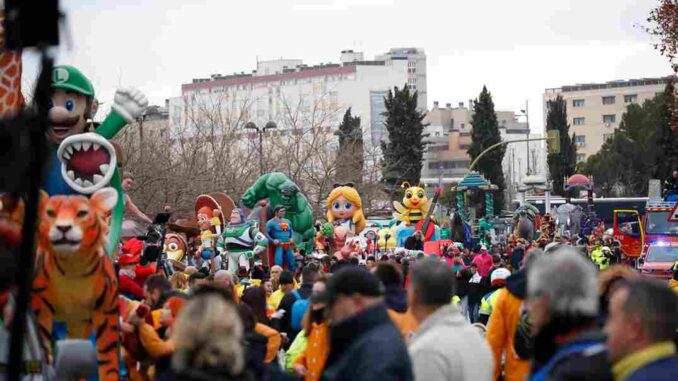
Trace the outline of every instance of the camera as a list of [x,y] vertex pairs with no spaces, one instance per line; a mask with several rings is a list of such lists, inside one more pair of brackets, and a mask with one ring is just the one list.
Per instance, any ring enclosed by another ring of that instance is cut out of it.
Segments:
[[143,267],[153,262],[157,262],[164,267],[163,252],[164,242],[167,222],[169,221],[170,213],[163,212],[156,215],[153,223],[149,225],[146,234],[142,236],[137,236],[138,239],[144,242],[144,246],[142,251],[140,263]]

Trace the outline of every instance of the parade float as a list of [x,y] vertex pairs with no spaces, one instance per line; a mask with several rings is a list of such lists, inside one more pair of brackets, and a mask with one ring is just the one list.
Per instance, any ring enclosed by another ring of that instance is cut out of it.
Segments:
[[118,193],[117,202],[112,211],[107,251],[109,255],[113,255],[120,237],[122,220],[124,213],[124,198],[120,174],[117,167],[116,152],[109,140],[114,138],[127,124],[133,123],[144,111],[148,103],[146,97],[137,90],[129,88],[121,88],[116,91],[111,108],[111,112],[95,130],[92,122],[98,106],[93,85],[81,71],[71,65],[55,66],[52,75],[52,85],[53,93],[51,107],[49,111],[49,123],[47,137],[52,146],[44,190],[50,195],[91,194],[107,185],[113,187]]
[[45,351],[51,354],[54,341],[66,338],[89,339],[95,343],[99,365],[99,380],[119,381],[119,336],[118,279],[112,261],[106,253],[105,245],[108,215],[118,202],[118,191],[108,186],[97,191],[89,198],[80,195],[43,197],[40,208],[40,217],[35,275],[33,283],[32,305],[43,341]]
[[[579,174],[575,174],[564,180],[564,191],[568,194],[578,195],[582,191],[586,192],[586,198],[587,202],[585,208],[569,206],[562,214],[567,217],[569,223],[570,235],[580,234],[584,236],[590,236],[601,223],[600,219],[598,219],[594,210],[594,182],[592,177]],[[563,221],[558,221],[557,225],[562,225]]]
[[[497,189],[496,185],[493,185],[477,172],[471,170],[462,180],[457,186],[451,189],[456,192],[457,201],[456,209],[450,218],[450,235],[454,242],[461,242],[468,247],[472,244],[472,231],[466,207],[467,193],[472,192],[484,191],[485,220],[487,224],[494,213],[494,200],[492,192]],[[488,230],[493,227],[484,227]]]
[[271,172],[263,175],[249,188],[245,191],[241,199],[243,205],[248,208],[253,209],[247,220],[259,220],[261,228],[266,227],[267,221],[272,218],[275,207],[282,206],[285,210],[285,218],[291,221],[291,227],[293,231],[293,236],[292,240],[298,250],[302,250],[306,253],[310,253],[313,249],[315,234],[315,230],[313,226],[313,213],[308,201],[297,185],[282,172]]
[[266,236],[260,232],[256,224],[247,220],[242,210],[238,208],[234,208],[231,212],[229,218],[229,222],[221,235],[217,243],[217,249],[223,252],[228,262],[227,267],[228,271],[235,275],[240,267],[250,270],[250,262],[256,259],[262,253],[266,251],[268,243]]
[[200,241],[200,228],[197,223],[194,213],[174,213],[171,219],[167,225],[167,231],[164,244],[164,250],[167,255],[167,258],[173,266],[176,271],[183,271],[186,266],[194,264],[196,242]]
[[322,226],[316,237],[316,248],[328,254],[333,254],[339,251],[345,245],[354,242],[358,242],[362,248],[364,239],[360,234],[365,230],[366,222],[362,208],[362,201],[358,192],[350,182],[346,184],[336,184],[328,196],[326,203],[327,215],[328,223]]
[[[440,239],[440,227],[436,225],[433,214],[442,190],[438,187],[434,192],[433,200],[429,200],[427,190],[420,186],[412,186],[409,182],[404,182],[400,187],[405,188],[402,203],[395,201],[393,203],[394,209],[393,216],[396,222],[392,228],[393,234],[395,234],[395,241],[396,247],[403,248],[406,240],[417,232],[421,232],[423,239],[425,250],[430,253],[437,253]],[[379,237],[378,246],[384,245],[389,246],[389,241],[386,237],[390,233],[388,231]]]
[[217,241],[223,232],[226,223],[225,218],[230,218],[232,212],[235,208],[235,203],[229,196],[222,192],[212,192],[207,194],[199,195],[196,199],[194,206],[194,210],[197,224],[200,230],[200,244],[195,259],[197,267],[208,267],[215,270],[215,258],[218,254],[217,249]]
[[113,263],[119,241],[124,210],[124,197],[115,149],[109,141],[124,127],[142,114],[148,103],[144,95],[133,89],[120,89],[116,91],[110,113],[98,127],[94,128],[92,121],[98,105],[92,83],[74,66],[58,66],[53,69],[51,79],[52,95],[48,117],[47,138],[51,146],[44,187],[45,193],[40,204],[37,255],[32,300],[46,352],[51,353],[54,343],[65,338],[88,339],[96,345],[100,380],[118,380],[120,375],[118,320],[119,321],[117,276]]

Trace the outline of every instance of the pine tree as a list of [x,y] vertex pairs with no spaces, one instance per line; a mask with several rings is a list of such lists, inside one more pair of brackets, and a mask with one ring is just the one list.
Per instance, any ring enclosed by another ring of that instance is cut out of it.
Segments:
[[555,154],[548,154],[547,161],[549,169],[550,179],[552,180],[553,190],[554,194],[564,195],[564,179],[574,174],[576,166],[576,155],[575,134],[569,135],[569,126],[567,122],[567,108],[565,100],[559,95],[555,100],[547,101],[547,113],[546,130],[560,130],[560,152]]
[[[468,149],[468,153],[474,161],[485,149],[502,141],[498,123],[491,94],[484,85],[481,93],[474,103],[474,111],[471,123],[472,127],[471,135],[472,141]],[[499,188],[494,192],[495,204],[494,202],[495,213],[499,214],[504,204],[504,198],[505,183],[502,164],[506,149],[506,145],[502,145],[485,154],[478,162],[475,167],[485,178]]]
[[339,148],[336,161],[336,180],[340,183],[352,182],[355,184],[362,184],[362,178],[364,161],[363,150],[363,139],[360,116],[351,116],[351,109],[349,106],[344,115],[343,120],[335,134],[339,139]]
[[409,86],[405,85],[401,91],[397,86],[385,96],[385,124],[388,134],[388,141],[382,141],[381,146],[383,157],[383,178],[388,191],[394,194],[403,181],[407,181],[413,184],[418,184],[420,180],[425,144],[424,139],[427,135],[423,133],[425,126],[421,123],[425,115],[417,109],[417,92],[410,93]]

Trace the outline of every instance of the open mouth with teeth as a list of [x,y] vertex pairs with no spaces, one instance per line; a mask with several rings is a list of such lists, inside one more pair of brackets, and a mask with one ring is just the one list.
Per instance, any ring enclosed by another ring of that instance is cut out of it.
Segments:
[[61,143],[57,152],[58,157],[61,162],[61,170],[62,176],[68,185],[79,193],[90,194],[108,185],[115,171],[117,162],[114,147],[103,137],[94,133],[84,133],[70,136]]

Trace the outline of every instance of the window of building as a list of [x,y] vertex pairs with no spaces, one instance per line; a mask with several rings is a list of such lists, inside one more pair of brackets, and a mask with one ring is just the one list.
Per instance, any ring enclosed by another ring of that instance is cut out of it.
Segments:
[[602,104],[607,105],[615,104],[615,96],[603,96],[602,99]]
[[638,98],[637,94],[627,94],[629,95],[624,95],[624,102],[627,103],[637,103],[637,98]]
[[576,157],[577,162],[582,162],[586,160],[586,154],[582,153],[578,153],[577,152]]
[[606,133],[602,135],[604,136],[603,137],[604,141],[606,141],[612,138],[614,134],[612,133]]
[[573,107],[583,107],[585,104],[585,100],[583,99],[575,99],[571,102],[573,102]]
[[465,123],[461,123],[460,126],[461,129],[464,129],[465,127]]
[[583,117],[577,117],[573,118],[573,124],[576,125],[584,125],[585,123],[585,118]]
[[603,123],[615,123],[616,121],[616,115],[614,114],[610,114],[608,115],[603,115]]
[[440,136],[440,132],[436,131],[435,133],[435,137],[439,137]]
[[584,146],[586,143],[586,139],[585,135],[575,135],[575,143],[577,147]]

